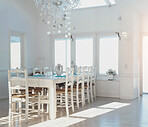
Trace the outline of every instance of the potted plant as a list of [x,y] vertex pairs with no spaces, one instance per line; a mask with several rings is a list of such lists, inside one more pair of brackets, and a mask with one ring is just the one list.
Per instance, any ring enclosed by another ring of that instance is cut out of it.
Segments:
[[109,70],[105,73],[108,75],[108,80],[114,80],[114,76],[117,74],[115,70],[111,69],[107,69]]

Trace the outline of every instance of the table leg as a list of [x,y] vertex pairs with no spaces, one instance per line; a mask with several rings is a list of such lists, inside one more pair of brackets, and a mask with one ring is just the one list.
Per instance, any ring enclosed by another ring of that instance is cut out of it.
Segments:
[[49,88],[49,94],[48,92],[49,96],[49,102],[50,100],[49,106],[50,104],[49,108],[50,107],[49,115],[51,116],[49,116],[51,120],[54,120],[56,117],[56,85],[54,82]]
[[85,105],[85,99],[84,86],[84,82],[83,80],[82,87],[82,107],[86,106]]

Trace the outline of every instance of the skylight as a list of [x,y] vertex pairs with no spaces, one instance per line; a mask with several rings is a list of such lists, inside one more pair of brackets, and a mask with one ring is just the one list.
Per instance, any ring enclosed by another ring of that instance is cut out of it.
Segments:
[[111,4],[116,4],[115,1],[116,0],[109,0]]
[[115,1],[116,0],[80,0],[80,4],[79,8],[84,8],[93,7],[102,6],[106,6],[110,4],[108,3],[112,4],[116,4]]

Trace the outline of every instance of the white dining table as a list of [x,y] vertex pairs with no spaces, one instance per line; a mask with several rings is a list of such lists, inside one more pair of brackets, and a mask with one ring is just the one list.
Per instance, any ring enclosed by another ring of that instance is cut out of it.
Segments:
[[62,77],[50,76],[29,76],[28,79],[28,86],[31,87],[41,87],[48,88],[49,102],[50,100],[49,107],[49,116],[51,120],[54,120],[56,117],[56,84],[59,83],[64,83],[66,81],[66,77]]
[[[59,76],[52,75],[50,76],[40,75],[37,75],[33,76],[29,76],[27,80],[28,87],[37,87],[46,88],[48,89],[49,101],[49,116],[51,120],[54,120],[56,117],[57,106],[56,91],[56,84],[63,83],[67,82],[66,81],[66,77],[65,75]],[[82,98],[82,105],[85,105],[84,94],[83,92],[82,96],[83,100]],[[18,81],[18,78],[17,80],[13,80],[12,81],[15,85],[16,83]],[[76,74],[74,77],[74,80],[78,79],[77,78]],[[84,91],[84,85],[82,85],[82,91]],[[13,81],[17,81],[16,82],[15,82]]]

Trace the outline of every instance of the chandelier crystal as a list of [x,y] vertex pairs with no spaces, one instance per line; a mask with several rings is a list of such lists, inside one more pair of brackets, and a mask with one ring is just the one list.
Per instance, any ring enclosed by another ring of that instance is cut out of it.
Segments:
[[79,6],[80,2],[80,0],[35,0],[35,2],[36,6],[41,8],[41,11],[40,16],[42,16],[42,21],[43,23],[48,25],[48,31],[47,33],[48,35],[53,34],[58,34],[65,33],[65,37],[67,37],[71,35],[71,33],[72,29],[76,29],[74,28],[76,27],[72,28],[71,23],[71,14],[72,10]]

